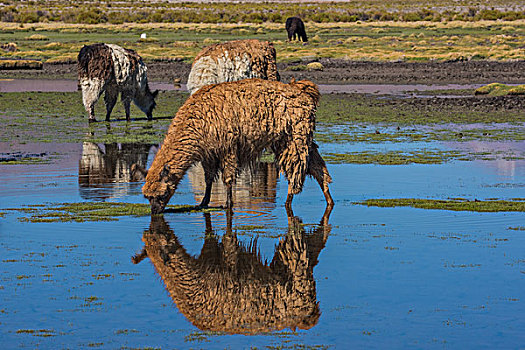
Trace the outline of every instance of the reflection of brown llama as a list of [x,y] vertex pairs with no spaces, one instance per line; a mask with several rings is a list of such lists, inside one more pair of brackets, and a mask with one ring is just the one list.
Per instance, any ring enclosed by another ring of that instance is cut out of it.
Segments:
[[302,191],[306,175],[310,175],[317,180],[324,194],[328,206],[333,206],[333,201],[330,195],[328,185],[331,181],[326,165],[319,153],[313,138],[315,126],[315,114],[320,95],[316,85],[309,81],[293,81],[289,84],[259,79],[247,79],[239,81],[205,86],[191,96],[179,110],[171,123],[162,147],[156,156],[147,175],[143,193],[150,202],[153,214],[162,212],[187,170],[195,163],[202,162],[205,171],[206,191],[201,206],[206,207],[209,203],[212,183],[220,171],[227,190],[226,207],[233,208],[232,186],[239,171],[253,164],[260,156],[265,149],[273,151],[280,168],[284,173],[288,181],[288,195],[286,201],[286,209],[291,211],[291,203],[294,195]]
[[104,145],[105,151],[97,144],[92,142],[83,142],[82,149],[82,155],[79,164],[79,184],[83,187],[96,187],[101,184],[120,182],[129,182],[140,181],[144,178],[136,175],[131,169],[133,164],[136,164],[146,168],[149,151],[152,146],[151,144],[136,144],[138,143],[125,144],[109,143]]
[[253,39],[247,40],[239,40],[216,44],[204,48],[196,57],[193,63],[188,78],[187,87],[191,94],[195,93],[199,89],[203,86],[207,85],[252,78],[259,78],[278,81],[280,79],[276,64],[276,52],[273,44],[267,41],[261,41]]
[[330,231],[328,223],[328,210],[319,227],[310,233],[306,233],[298,217],[290,217],[288,231],[285,238],[281,239],[275,250],[274,256],[270,264],[263,263],[254,240],[247,246],[239,242],[231,226],[231,216],[228,216],[227,230],[221,241],[214,235],[209,214],[205,214],[206,222],[205,239],[199,257],[194,257],[188,254],[162,216],[154,215],[151,219],[150,229],[144,232],[143,239],[145,246],[141,254],[132,258],[133,262],[137,263],[147,256],[152,262],[164,282],[171,297],[182,314],[200,330],[218,331],[233,334],[252,334],[285,329],[309,329],[317,324],[320,314],[320,310],[316,294],[316,285],[313,275],[313,268],[317,265],[320,252],[324,247]]
[[[238,175],[233,193],[233,198],[234,202],[244,208],[259,209],[262,207],[266,207],[270,204],[275,205],[277,183],[279,176],[279,172],[275,163],[271,162],[257,162],[252,169],[246,169]],[[203,193],[206,187],[205,180],[205,174],[202,166],[199,164],[190,168],[187,173],[188,178],[195,194],[195,198],[202,199],[201,193]],[[212,186],[213,190],[210,196],[210,206],[219,206],[226,202],[226,189],[221,181],[215,181]]]

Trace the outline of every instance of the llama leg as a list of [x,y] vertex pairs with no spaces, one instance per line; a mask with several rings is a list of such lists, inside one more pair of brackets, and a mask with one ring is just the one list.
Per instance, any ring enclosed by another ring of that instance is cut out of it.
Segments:
[[285,207],[287,214],[288,217],[292,217],[294,216],[292,208],[292,201],[294,196],[290,191],[290,184],[289,187],[287,198],[285,203]]
[[307,171],[308,147],[305,138],[299,135],[294,137],[293,136],[293,141],[289,141],[287,147],[280,152],[276,153],[280,168],[284,173],[288,181],[288,193],[285,205],[287,212],[291,210],[291,205],[294,195],[300,193],[302,190]]
[[109,121],[111,113],[116,103],[118,96],[118,91],[116,87],[115,88],[114,86],[106,88],[104,99],[106,107],[106,121]]
[[230,209],[233,208],[233,192],[232,188],[235,181],[236,176],[237,172],[237,158],[235,154],[230,154],[225,157],[223,161],[223,181],[226,187],[227,193],[226,208]]
[[145,246],[141,251],[141,252],[133,256],[132,255],[131,261],[132,259],[133,264],[137,264],[141,262],[143,259],[147,257],[147,252]]
[[128,93],[123,91],[121,94],[121,99],[123,103],[125,109],[126,119],[128,121],[130,121],[130,113],[131,95]]
[[204,171],[206,187],[204,196],[199,206],[199,207],[203,208],[207,208],[209,204],[211,196],[212,185],[215,178],[217,174],[217,166],[206,164],[204,163],[202,164]]
[[314,142],[310,150],[310,155],[308,167],[308,174],[315,178],[322,190],[328,207],[332,208],[334,206],[334,202],[330,194],[328,185],[332,180],[328,172],[326,165],[324,161],[317,150],[317,146]]
[[104,83],[97,79],[82,79],[81,82],[82,93],[83,103],[87,112],[89,117],[89,121],[92,122],[96,121],[95,117],[94,108],[95,105],[98,100],[104,89]]

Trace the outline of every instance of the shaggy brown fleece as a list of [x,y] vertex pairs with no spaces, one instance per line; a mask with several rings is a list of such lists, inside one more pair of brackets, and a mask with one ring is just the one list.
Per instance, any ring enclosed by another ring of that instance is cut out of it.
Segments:
[[289,218],[289,226],[284,239],[280,240],[270,264],[263,262],[257,248],[257,240],[253,241],[247,246],[239,242],[232,228],[231,216],[229,216],[226,230],[221,243],[213,231],[209,214],[205,214],[206,224],[205,238],[199,257],[190,256],[165,221],[163,216],[152,216],[149,230],[145,231],[143,236],[144,248],[142,253],[132,258],[133,262],[137,263],[147,256],[164,282],[171,297],[182,314],[197,327],[202,330],[225,332],[232,334],[253,334],[285,329],[308,329],[317,324],[320,316],[320,309],[316,297],[316,283],[312,274],[320,253],[325,246],[330,230],[327,214],[318,227],[310,233],[305,232],[300,220],[295,217]]
[[[291,209],[293,195],[301,192],[306,174],[312,175],[319,183],[329,206],[334,204],[328,190],[328,184],[332,180],[313,140],[313,134],[315,126],[315,114],[320,95],[316,85],[309,81],[294,81],[289,84],[259,79],[247,79],[241,81],[205,86],[187,100],[173,119],[161,149],[157,154],[148,173],[142,193],[151,201],[153,213],[162,212],[183,176],[190,166],[197,162],[202,162],[205,172],[208,193],[217,174],[222,171],[223,181],[229,190],[227,207],[231,207],[231,187],[238,172],[255,161],[265,149],[273,151],[279,164],[289,183],[287,203],[287,209]],[[204,199],[202,205],[208,205]]]

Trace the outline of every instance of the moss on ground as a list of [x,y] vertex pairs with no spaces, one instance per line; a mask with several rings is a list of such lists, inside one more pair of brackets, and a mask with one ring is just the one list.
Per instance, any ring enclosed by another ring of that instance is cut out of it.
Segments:
[[[148,121],[143,113],[137,108],[132,106],[132,120],[129,124],[124,118],[125,112],[120,102],[115,107],[110,122],[89,123],[83,106],[81,92],[35,92],[13,93],[0,93],[0,142],[16,142],[20,143],[35,142],[62,142],[67,143],[87,141],[104,143],[111,142],[134,143],[132,142],[157,143],[162,141],[170,123],[179,108],[184,102],[188,95],[184,92],[171,91],[160,93],[157,99],[157,107],[154,112],[154,121]],[[96,105],[96,115],[99,120],[103,120],[105,115],[105,108],[102,97]]]
[[[138,108],[132,107],[132,122],[127,123],[124,118],[124,112],[120,103],[115,106],[110,123],[102,122],[89,124],[81,100],[81,92],[64,93],[60,92],[41,93],[37,92],[11,93],[0,93],[0,142],[78,142],[87,141],[103,143],[112,142],[130,142],[158,143],[162,141],[172,118],[189,95],[185,92],[170,91],[159,94],[153,122],[149,122]],[[454,132],[447,128],[419,131],[419,127],[406,129],[407,125],[490,123],[525,123],[525,114],[518,111],[487,107],[483,110],[473,111],[469,104],[448,106],[423,110],[417,105],[399,104],[397,100],[391,101],[360,94],[349,94],[341,95],[330,94],[322,96],[316,119],[321,127],[341,124],[354,125],[401,125],[403,129],[391,132],[377,132],[359,129],[354,132],[332,132],[328,129],[319,128],[317,139],[322,142],[362,142],[456,140],[497,140],[508,139],[517,140],[525,138],[522,128],[518,125],[511,128],[506,124],[499,127],[469,129],[461,132]],[[99,101],[96,106],[96,114],[100,120],[105,114],[103,101]]]
[[475,90],[475,94],[478,95],[503,96],[510,95],[525,95],[525,85],[512,86],[499,83],[492,83],[481,87]]
[[505,124],[493,124],[485,128],[481,127],[470,127],[463,125],[449,125],[442,127],[426,127],[419,125],[416,129],[415,127],[393,128],[389,126],[369,124],[357,126],[350,123],[333,126],[321,126],[317,129],[316,136],[316,141],[323,143],[366,143],[373,144],[389,142],[394,143],[419,142],[446,141],[462,142],[475,141],[521,141],[525,140],[525,133],[522,126]]
[[[9,211],[16,211],[30,214],[30,216],[19,217],[19,221],[24,222],[40,223],[45,222],[75,222],[98,221],[117,221],[118,217],[127,216],[146,216],[151,215],[151,208],[149,204],[143,204],[112,202],[81,202],[79,203],[56,203],[41,205],[30,205],[20,208],[8,208],[2,210]],[[188,205],[169,205],[165,208],[167,212],[203,212],[220,210],[217,208],[201,209],[197,207]]]
[[23,158],[19,159],[21,160],[16,160],[4,161],[0,160],[0,165],[20,165],[41,164],[47,164],[51,162],[51,159],[47,158],[31,157],[27,157]]
[[525,159],[525,154],[518,154],[499,152],[476,152],[446,151],[426,149],[418,151],[388,151],[384,152],[372,151],[368,151],[345,153],[323,153],[323,158],[327,163],[336,164],[369,164],[392,165],[421,164],[440,164],[452,161],[465,161],[480,160],[491,161],[499,159],[510,160],[521,160]]
[[525,212],[525,199],[501,200],[478,200],[456,199],[441,200],[406,198],[400,198],[398,199],[370,199],[358,202],[355,202],[355,204],[379,207],[411,207],[423,209],[432,209],[443,210],[462,211],[485,212]]
[[333,164],[346,164],[350,163],[355,164],[370,164],[391,165],[414,164],[440,164],[462,156],[459,152],[449,151],[442,151],[426,150],[424,151],[403,152],[399,151],[379,152],[370,151],[347,153],[327,153],[323,154],[323,157],[326,162]]
[[[382,124],[409,125],[458,124],[489,123],[525,123],[525,114],[518,110],[509,110],[499,105],[493,105],[492,100],[455,100],[446,105],[437,104],[444,101],[429,101],[425,99],[397,99],[389,96],[389,99],[362,94],[324,94],[321,99],[317,114],[317,120],[322,123],[333,124],[348,123],[361,124],[359,123]],[[476,108],[473,108],[473,102],[476,102]]]
[[15,60],[0,60],[0,70],[8,70],[31,69],[29,70],[35,69],[40,70],[43,68],[43,64],[41,61],[35,60],[27,60],[17,59]]

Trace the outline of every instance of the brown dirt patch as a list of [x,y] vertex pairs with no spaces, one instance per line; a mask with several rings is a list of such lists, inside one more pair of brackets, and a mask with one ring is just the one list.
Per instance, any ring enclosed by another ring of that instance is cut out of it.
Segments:
[[[439,84],[449,83],[460,84],[470,84],[474,83],[483,84],[495,82],[510,84],[525,84],[525,61],[507,61],[503,62],[491,61],[428,62],[364,62],[329,59],[320,60],[324,67],[324,71],[292,71],[288,67],[311,62],[307,60],[295,63],[279,63],[278,67],[283,81],[288,81],[293,77],[297,79],[308,79],[321,84]],[[0,78],[17,78],[76,79],[76,64],[44,64],[43,70],[37,71],[0,71]],[[150,81],[171,82],[178,77],[185,84],[192,64],[180,61],[171,61],[169,62],[146,62],[148,69],[148,77]]]

